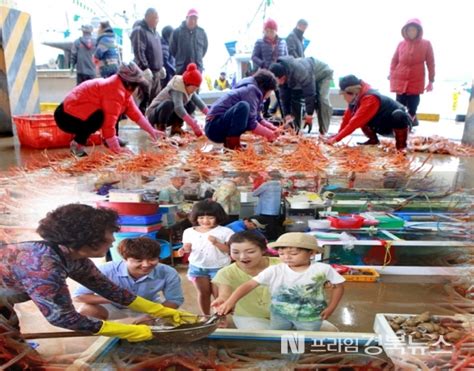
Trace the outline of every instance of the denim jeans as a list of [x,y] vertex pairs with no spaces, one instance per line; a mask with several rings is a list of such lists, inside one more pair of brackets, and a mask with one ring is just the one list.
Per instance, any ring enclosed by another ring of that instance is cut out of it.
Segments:
[[205,128],[206,136],[212,141],[216,143],[223,143],[226,137],[236,137],[242,135],[247,129],[250,110],[250,105],[244,101],[240,101],[226,111],[224,114],[214,118],[210,121],[206,122]]
[[319,331],[321,327],[322,320],[310,321],[294,321],[272,313],[270,323],[270,329],[275,330],[292,330],[292,329],[304,331]]

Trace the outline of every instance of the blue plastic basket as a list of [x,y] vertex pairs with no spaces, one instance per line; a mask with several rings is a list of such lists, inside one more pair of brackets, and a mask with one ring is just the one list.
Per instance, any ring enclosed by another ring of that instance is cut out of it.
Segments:
[[160,222],[162,218],[162,214],[160,213],[156,213],[158,214],[146,215],[121,215],[119,218],[119,224],[124,225],[149,225],[156,224]]
[[156,240],[160,243],[160,248],[161,246],[160,253],[160,259],[165,259],[170,257],[171,255],[170,248],[170,244],[168,241],[160,239]]

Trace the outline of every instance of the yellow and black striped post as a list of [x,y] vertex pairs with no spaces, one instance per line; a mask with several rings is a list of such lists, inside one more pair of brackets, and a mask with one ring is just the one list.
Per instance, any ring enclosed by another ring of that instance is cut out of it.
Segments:
[[465,120],[464,133],[463,131],[462,143],[464,144],[468,144],[472,146],[474,146],[474,81],[473,79],[472,85],[469,104],[468,109]]
[[39,111],[39,91],[34,54],[30,14],[0,5],[0,133],[12,133],[12,115],[38,113]]

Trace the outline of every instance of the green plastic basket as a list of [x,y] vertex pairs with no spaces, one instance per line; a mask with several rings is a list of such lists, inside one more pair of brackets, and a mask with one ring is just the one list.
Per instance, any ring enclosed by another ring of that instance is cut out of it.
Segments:
[[374,218],[379,221],[377,228],[382,229],[399,229],[404,227],[405,222],[403,219],[390,214],[386,214],[384,215],[375,215]]

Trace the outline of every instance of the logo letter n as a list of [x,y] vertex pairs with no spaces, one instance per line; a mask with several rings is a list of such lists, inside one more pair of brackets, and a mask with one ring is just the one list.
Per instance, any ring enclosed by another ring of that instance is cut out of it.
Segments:
[[281,353],[284,354],[292,353],[293,354],[303,354],[305,351],[305,335],[298,335],[296,332],[291,334],[281,336]]

